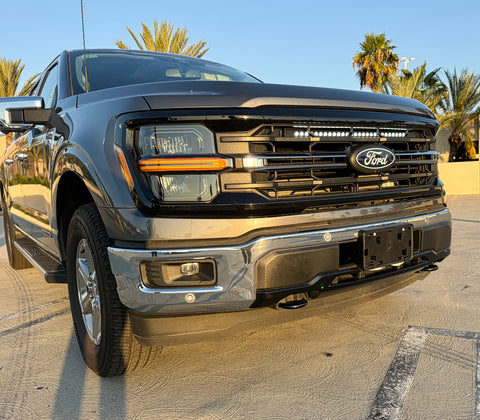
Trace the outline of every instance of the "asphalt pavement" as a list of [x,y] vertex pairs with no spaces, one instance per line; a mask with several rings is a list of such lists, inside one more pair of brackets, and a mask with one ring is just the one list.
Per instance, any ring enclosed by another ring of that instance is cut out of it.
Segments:
[[0,418],[11,419],[47,418],[64,419],[262,419],[353,419],[380,418],[419,419],[480,419],[480,265],[480,196],[449,197],[449,203],[453,216],[453,243],[451,256],[439,265],[440,269],[421,281],[381,298],[271,327],[261,327],[219,340],[164,348],[152,366],[117,378],[101,378],[86,369],[75,340],[69,308],[66,285],[47,284],[35,269],[15,271],[8,266],[3,229],[0,233]]

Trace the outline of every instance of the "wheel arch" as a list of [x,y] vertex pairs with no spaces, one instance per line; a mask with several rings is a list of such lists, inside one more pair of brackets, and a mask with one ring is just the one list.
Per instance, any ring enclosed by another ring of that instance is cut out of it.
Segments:
[[66,242],[69,224],[75,210],[83,204],[95,202],[91,193],[79,175],[71,171],[64,173],[61,177],[57,187],[56,200],[56,217],[58,233],[58,243],[62,261],[65,261],[66,255]]
[[79,146],[79,142],[68,141],[63,144],[57,152],[54,166],[52,170],[51,223],[53,229],[57,231],[57,242],[61,260],[65,262],[66,254],[65,250],[69,224],[75,210],[83,204],[92,202],[99,208],[112,206],[111,201],[101,181],[101,177],[88,152]]

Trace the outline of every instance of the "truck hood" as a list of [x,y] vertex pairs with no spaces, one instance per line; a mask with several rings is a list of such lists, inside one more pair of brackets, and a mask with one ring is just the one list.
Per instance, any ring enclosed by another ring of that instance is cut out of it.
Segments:
[[415,100],[396,96],[357,91],[301,86],[255,83],[225,82],[192,82],[173,82],[153,83],[120,87],[91,92],[79,95],[77,105],[79,106],[122,98],[142,96],[151,110],[202,108],[250,108],[273,107],[304,107],[336,109],[346,109],[376,111],[418,115],[424,117],[435,119],[434,115],[426,106]]

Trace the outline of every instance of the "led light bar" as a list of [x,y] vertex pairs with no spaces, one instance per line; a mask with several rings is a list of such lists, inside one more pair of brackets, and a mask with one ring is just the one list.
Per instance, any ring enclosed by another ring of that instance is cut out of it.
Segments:
[[381,129],[380,133],[381,137],[395,137],[399,138],[406,137],[407,135],[407,130],[397,130],[385,129]]
[[377,135],[376,131],[359,131],[357,132],[353,132],[352,136],[355,137],[360,138],[369,138],[376,137]]
[[294,127],[298,129],[294,133],[295,138],[310,137],[345,137],[350,135],[350,129],[346,127],[311,127],[308,131],[308,127]]
[[384,137],[402,138],[407,136],[409,130],[397,128],[380,128],[377,132],[377,128],[367,127],[341,127],[301,126],[294,126],[295,131],[293,132],[294,138],[325,137],[346,137],[351,136],[355,138],[374,138],[379,136]]

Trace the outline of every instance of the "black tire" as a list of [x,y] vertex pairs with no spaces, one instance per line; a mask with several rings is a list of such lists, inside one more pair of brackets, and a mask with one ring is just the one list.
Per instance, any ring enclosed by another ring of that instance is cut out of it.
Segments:
[[[144,346],[137,342],[134,338],[131,331],[128,312],[119,299],[116,287],[116,282],[111,270],[107,250],[110,241],[98,211],[93,202],[81,206],[76,210],[70,222],[68,231],[66,256],[67,260],[67,275],[71,310],[77,339],[82,355],[88,367],[101,376],[106,377],[120,375],[127,370],[132,370],[138,366],[143,366],[152,359],[156,349]],[[89,274],[93,267],[93,274],[87,276],[81,275],[78,267],[84,267],[84,274],[86,265]],[[79,288],[83,294],[83,304],[80,303]],[[90,287],[84,282],[85,278],[90,279]],[[87,313],[91,309],[91,316]]]
[[32,266],[28,260],[24,257],[14,245],[13,242],[15,241],[16,235],[15,231],[8,212],[7,207],[3,199],[2,200],[2,206],[4,229],[4,233],[7,252],[9,262],[10,266],[16,270],[31,268]]

